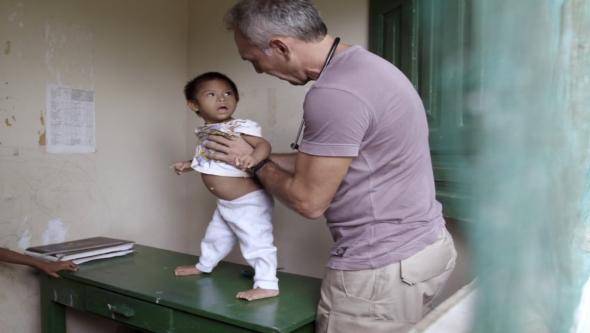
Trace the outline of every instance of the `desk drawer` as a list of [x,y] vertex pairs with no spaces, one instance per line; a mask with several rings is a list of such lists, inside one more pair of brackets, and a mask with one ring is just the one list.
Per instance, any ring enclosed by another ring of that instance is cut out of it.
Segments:
[[122,295],[92,287],[87,287],[86,292],[86,300],[85,305],[86,311],[100,315],[123,323],[154,332],[166,332],[170,329],[173,322],[173,311],[167,308],[127,296]]

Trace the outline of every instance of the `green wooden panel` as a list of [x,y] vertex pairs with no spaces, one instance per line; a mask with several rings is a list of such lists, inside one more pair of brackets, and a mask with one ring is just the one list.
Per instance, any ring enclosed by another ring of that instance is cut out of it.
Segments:
[[445,215],[462,220],[469,219],[468,212],[463,208],[469,206],[470,190],[470,181],[466,176],[467,162],[476,149],[477,142],[474,138],[475,123],[470,116],[472,114],[468,107],[469,95],[467,78],[471,65],[468,60],[471,44],[471,0],[371,0],[370,5],[370,49],[390,61],[403,71],[413,83],[422,98],[428,118],[431,151],[437,190],[437,197],[443,204]]
[[203,318],[198,318],[183,312],[175,312],[173,320],[175,330],[173,331],[176,333],[215,333],[219,332],[230,333],[243,333],[252,332],[251,330],[240,327],[226,324],[220,321]]
[[416,0],[398,0],[394,1],[377,1],[371,2],[370,13],[371,17],[370,26],[370,49],[381,56],[394,64],[404,72],[408,77],[412,78],[416,77],[417,73],[416,42],[417,44],[417,23],[414,18],[416,13]]
[[154,332],[166,332],[174,329],[173,320],[173,312],[171,309],[146,302],[123,296],[97,288],[91,287],[87,287],[85,291],[85,305],[86,311],[96,314],[136,327],[148,330]]
[[56,280],[44,274],[40,274],[41,296],[41,329],[42,333],[65,333],[66,329],[65,318],[65,306],[54,302],[55,295],[52,288],[50,286],[57,281]]

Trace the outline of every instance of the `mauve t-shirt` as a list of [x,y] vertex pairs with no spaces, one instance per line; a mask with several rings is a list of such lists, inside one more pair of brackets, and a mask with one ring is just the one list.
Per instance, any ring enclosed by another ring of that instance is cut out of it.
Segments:
[[325,214],[334,242],[328,264],[329,268],[343,270],[360,270],[382,267],[409,257],[436,241],[444,224],[441,205],[435,198],[434,181],[428,139],[428,129],[425,111],[420,98],[409,80],[392,64],[358,46],[353,46],[336,55],[306,95],[304,105],[305,130],[299,151],[311,155],[341,157],[353,157],[350,167]]

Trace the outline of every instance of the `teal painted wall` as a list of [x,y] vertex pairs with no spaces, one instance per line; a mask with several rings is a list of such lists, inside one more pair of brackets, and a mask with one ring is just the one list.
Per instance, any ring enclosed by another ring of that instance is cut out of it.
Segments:
[[590,147],[590,38],[590,2],[578,0],[539,1],[535,0],[475,0],[473,8],[475,41],[473,57],[478,66],[470,73],[475,103],[472,111],[477,120],[477,157],[469,167],[474,183],[475,204],[465,208],[475,220],[470,226],[470,239],[475,255],[474,260],[481,290],[474,332],[570,332],[582,285],[588,275],[588,167]]

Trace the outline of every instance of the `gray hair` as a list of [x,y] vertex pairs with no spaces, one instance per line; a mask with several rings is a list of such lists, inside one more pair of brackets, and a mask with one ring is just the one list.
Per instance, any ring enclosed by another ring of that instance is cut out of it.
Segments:
[[320,41],[327,33],[327,28],[320,16],[318,10],[313,6],[309,0],[241,0],[228,11],[224,19],[225,24],[227,29],[239,31],[256,46],[263,50],[268,49],[270,40],[276,36],[290,37],[299,39],[307,42]]

